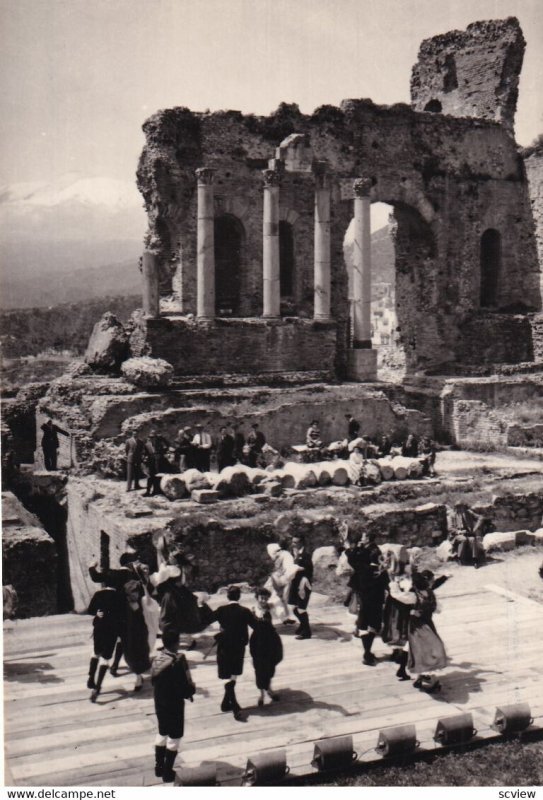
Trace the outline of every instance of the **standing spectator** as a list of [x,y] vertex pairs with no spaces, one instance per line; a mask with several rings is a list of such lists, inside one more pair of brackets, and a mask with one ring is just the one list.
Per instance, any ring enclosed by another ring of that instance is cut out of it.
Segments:
[[234,448],[233,453],[234,463],[242,463],[244,452],[245,441],[245,437],[238,424],[236,423],[232,425],[232,433],[234,441]]
[[249,433],[247,438],[248,454],[248,465],[252,467],[257,467],[263,448],[266,443],[266,439],[263,433],[259,429],[258,423],[253,423],[251,432]]
[[420,442],[418,450],[421,460],[424,459],[423,464],[424,472],[431,477],[435,477],[435,472],[436,450],[435,444],[430,437],[424,437]]
[[[90,660],[87,687],[92,690],[90,701],[94,703],[99,695],[104,677],[108,669],[110,660],[113,654],[117,640],[121,633],[123,619],[122,598],[120,594],[112,588],[104,588],[94,594],[86,612],[94,616],[93,625],[93,655]],[[98,675],[96,679],[96,671],[98,667]]]
[[195,454],[192,442],[193,438],[190,427],[186,427],[179,430],[175,443],[175,456],[178,466],[179,472],[183,472],[196,466]]
[[129,436],[126,442],[125,448],[127,467],[127,482],[126,491],[129,492],[133,488],[137,490],[141,489],[139,483],[141,476],[141,471],[143,451],[144,445],[139,433]]
[[347,436],[348,442],[358,438],[360,430],[360,423],[349,413],[344,416],[348,424],[348,429]]
[[228,433],[226,427],[220,427],[219,438],[216,450],[218,470],[219,472],[226,467],[235,465],[234,453],[235,443],[234,437]]
[[208,472],[210,468],[212,441],[211,435],[204,429],[202,424],[198,423],[196,426],[196,433],[193,438],[192,444],[195,449],[196,468],[203,472]]
[[50,417],[41,427],[43,434],[41,444],[43,452],[45,469],[48,471],[57,471],[57,459],[59,444],[58,434],[68,437],[70,437],[70,433],[55,425]]
[[221,712],[232,711],[235,719],[239,721],[244,720],[235,693],[236,679],[242,674],[245,649],[249,640],[248,627],[254,629],[256,624],[255,618],[251,611],[239,604],[241,593],[238,586],[228,586],[227,595],[228,603],[217,608],[214,613],[214,620],[219,622],[222,630],[216,635],[217,645],[217,655],[218,677],[225,681],[224,688],[224,695],[221,705]]
[[297,640],[310,639],[312,635],[307,609],[312,590],[313,570],[313,564],[311,556],[305,549],[305,540],[300,534],[292,537],[290,550],[294,560],[294,564],[302,569],[295,573],[290,586],[288,600],[289,605],[293,606],[293,613],[299,621],[299,625],[295,632]]
[[252,610],[256,621],[249,645],[255,672],[256,685],[260,692],[258,703],[259,707],[264,705],[265,693],[269,696],[272,701],[276,701],[280,699],[279,695],[273,692],[271,686],[271,681],[274,676],[276,667],[281,661],[283,657],[282,639],[273,626],[269,603],[270,591],[262,587],[255,591],[256,607]]
[[419,454],[417,438],[413,434],[409,434],[406,440],[403,445],[401,454],[405,457],[416,458]]
[[148,478],[145,496],[150,496],[158,493],[157,480],[156,476],[160,473],[168,470],[165,455],[167,451],[167,442],[153,429],[144,445],[143,456],[146,466]]
[[163,648],[153,659],[151,669],[151,678],[154,694],[154,703],[158,726],[158,733],[155,740],[155,775],[162,778],[164,784],[175,780],[174,764],[184,732],[184,703],[187,698],[192,702],[196,689],[192,680],[186,658],[183,654],[177,655],[179,643],[179,634],[173,631],[163,633]]

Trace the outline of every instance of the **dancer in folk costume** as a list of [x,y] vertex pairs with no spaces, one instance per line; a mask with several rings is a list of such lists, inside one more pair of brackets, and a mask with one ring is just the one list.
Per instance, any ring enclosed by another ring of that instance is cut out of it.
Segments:
[[307,610],[312,589],[313,573],[313,564],[311,555],[306,551],[304,538],[300,535],[292,536],[290,551],[294,560],[294,565],[300,568],[294,575],[289,588],[288,604],[293,607],[293,614],[299,621],[299,625],[295,632],[298,640],[311,638],[312,634]]
[[389,582],[388,575],[382,565],[380,548],[375,544],[375,534],[363,533],[361,542],[353,548],[347,548],[346,553],[348,561],[353,570],[350,582],[352,588],[358,596],[359,606],[357,625],[363,648],[363,663],[368,666],[375,666],[376,660],[371,650],[374,639],[381,629],[385,592]]
[[444,645],[436,630],[432,617],[437,607],[435,596],[432,587],[443,581],[444,577],[435,582],[433,572],[426,570],[421,573],[413,572],[412,581],[414,600],[410,613],[408,638],[409,648],[408,668],[419,675],[414,683],[414,687],[431,692],[440,690],[440,683],[432,673],[443,668],[447,665],[447,657]]
[[269,601],[271,594],[269,590],[263,587],[256,590],[255,594],[256,604],[253,608],[253,613],[256,621],[249,643],[249,647],[253,662],[257,687],[260,691],[258,705],[263,707],[266,693],[272,701],[278,701],[281,697],[272,691],[271,682],[275,674],[276,666],[283,660],[283,650],[281,638],[273,626]]
[[389,545],[383,554],[384,562],[389,579],[383,612],[383,624],[381,634],[382,640],[393,648],[392,659],[399,665],[396,675],[400,680],[408,680],[409,676],[406,670],[408,655],[406,646],[408,638],[410,606],[401,601],[406,593],[410,593],[412,588],[410,568],[406,548],[401,545]]
[[295,564],[293,556],[289,551],[286,542],[277,543],[272,543],[267,545],[267,552],[273,563],[273,569],[265,585],[272,593],[275,593],[277,601],[275,607],[276,613],[285,625],[292,625],[296,624],[294,620],[290,618],[288,603],[291,583],[296,573],[301,571],[301,567]]
[[175,780],[174,764],[184,732],[184,706],[186,698],[192,701],[196,688],[192,680],[186,659],[183,654],[177,655],[179,635],[172,631],[163,633],[163,648],[153,658],[151,669],[151,681],[153,686],[155,711],[158,725],[158,733],[155,739],[155,775],[162,778],[164,784]]
[[[109,663],[114,651],[117,640],[121,633],[123,621],[122,596],[112,588],[104,588],[94,594],[86,612],[94,616],[93,625],[93,655],[90,659],[87,688],[93,690],[90,699],[94,704],[100,692],[105,675],[109,667]],[[98,676],[95,675],[98,668]]]
[[90,564],[89,571],[91,579],[119,591],[123,599],[123,620],[121,636],[124,658],[130,670],[136,674],[136,682],[133,691],[140,691],[143,685],[143,673],[149,669],[150,663],[150,653],[155,643],[150,640],[150,632],[147,626],[142,600],[146,595],[147,589],[147,577],[142,565],[135,551],[127,551],[120,556],[120,568],[99,571],[96,564]]
[[233,585],[228,587],[227,594],[228,603],[217,608],[212,618],[220,624],[222,630],[215,636],[217,643],[217,655],[218,677],[225,681],[224,690],[224,695],[221,705],[221,712],[232,711],[235,719],[242,721],[243,717],[235,692],[236,681],[243,671],[243,665],[246,646],[249,640],[248,628],[254,629],[257,621],[251,611],[239,604],[241,593],[238,586]]

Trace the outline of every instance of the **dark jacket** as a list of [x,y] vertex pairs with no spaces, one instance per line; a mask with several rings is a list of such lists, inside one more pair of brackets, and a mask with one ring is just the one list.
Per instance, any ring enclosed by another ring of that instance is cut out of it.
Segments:
[[234,451],[235,445],[234,438],[229,434],[227,434],[218,440],[216,453],[218,462],[222,462],[226,465],[233,465],[234,461]]
[[348,423],[348,440],[351,441],[355,439],[359,436],[360,426],[359,422],[353,418]]
[[126,442],[125,446],[125,450],[127,462],[137,464],[141,463],[143,452],[143,442],[132,435]]
[[244,647],[249,641],[248,628],[254,629],[256,622],[255,618],[251,611],[235,602],[231,602],[216,609],[213,616],[214,620],[219,622],[222,630],[220,635],[224,646],[230,646],[234,648],[239,648]]
[[70,434],[56,425],[48,426],[45,422],[41,427],[43,434],[41,442],[43,448],[54,450],[58,449],[59,445],[58,433],[67,437],[71,435]]
[[248,435],[247,439],[247,443],[253,452],[261,452],[266,442],[264,434],[260,431],[252,430]]

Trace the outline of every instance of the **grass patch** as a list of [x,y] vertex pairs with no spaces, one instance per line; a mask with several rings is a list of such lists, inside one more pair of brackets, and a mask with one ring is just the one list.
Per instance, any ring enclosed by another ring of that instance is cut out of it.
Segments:
[[444,755],[430,756],[413,763],[407,761],[391,766],[375,767],[363,772],[353,772],[340,776],[335,775],[328,778],[320,774],[301,781],[301,785],[356,786],[540,786],[543,782],[543,742],[527,742],[512,741],[492,743],[473,750],[450,752]]

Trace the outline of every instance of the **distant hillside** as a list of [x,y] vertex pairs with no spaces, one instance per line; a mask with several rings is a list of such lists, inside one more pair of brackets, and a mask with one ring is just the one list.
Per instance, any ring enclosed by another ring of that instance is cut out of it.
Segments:
[[[51,306],[66,303],[76,303],[95,298],[141,293],[141,274],[138,267],[138,255],[131,258],[115,263],[101,262],[102,265],[82,267],[79,260],[72,258],[71,263],[76,264],[76,268],[70,268],[68,263],[60,265],[51,255],[46,263],[55,263],[56,269],[47,268],[36,266],[32,271],[27,267],[28,262],[16,270],[11,260],[11,270],[2,269],[0,280],[0,307],[6,309],[16,309]],[[42,252],[42,261],[48,257]]]
[[[392,234],[394,228],[394,224],[388,224],[372,233],[371,240],[372,272],[372,279],[374,284],[381,283],[395,284],[395,249]],[[350,235],[346,241],[344,248],[345,258],[348,264],[353,264],[353,253],[354,243]]]
[[105,297],[85,302],[59,305],[49,308],[22,309],[0,313],[0,341],[4,358],[9,358],[36,355],[48,349],[63,350],[69,349],[76,353],[82,353],[86,347],[93,326],[106,311],[110,311],[123,321],[127,320],[135,309],[141,306],[141,294],[133,294],[129,296]]

